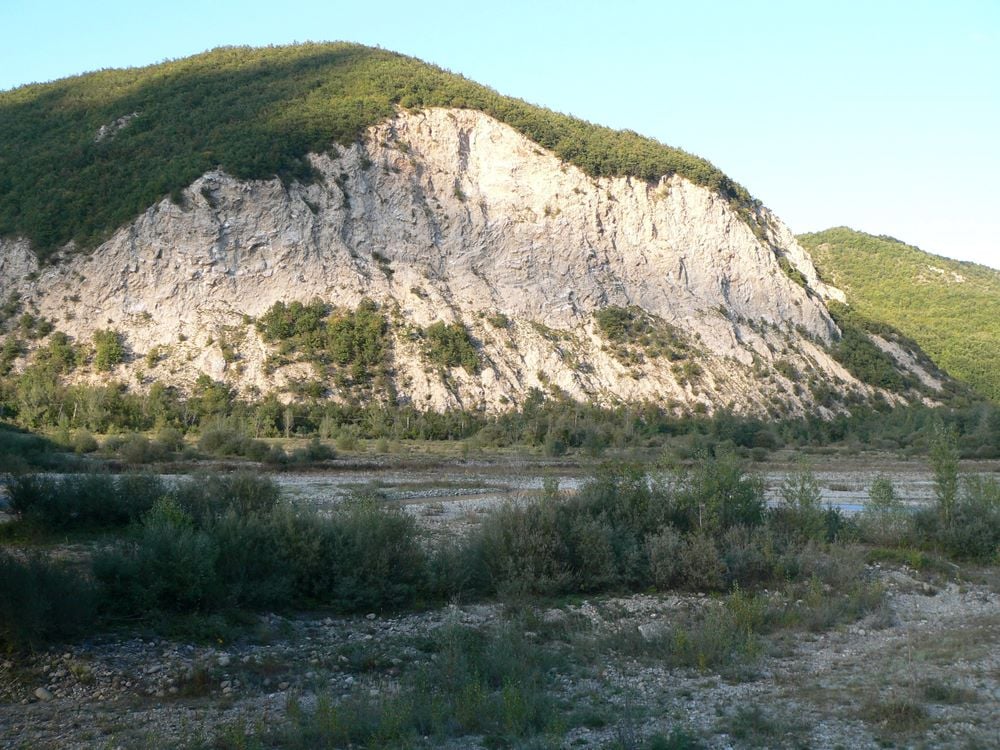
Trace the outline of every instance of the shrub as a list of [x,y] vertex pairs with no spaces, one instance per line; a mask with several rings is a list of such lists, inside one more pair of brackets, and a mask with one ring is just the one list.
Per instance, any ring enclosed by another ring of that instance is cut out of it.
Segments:
[[674,483],[675,501],[683,517],[686,528],[699,530],[710,534],[734,525],[747,526],[757,526],[763,522],[766,508],[763,479],[760,475],[747,473],[738,458],[730,450],[715,456],[702,456],[694,468],[675,477]]
[[680,533],[671,527],[666,527],[656,534],[646,537],[646,548],[649,559],[650,575],[655,586],[662,591],[680,584],[682,573],[681,561],[684,545],[684,541]]
[[222,596],[227,606],[254,608],[278,608],[287,606],[296,600],[296,592],[293,588],[296,561],[289,558],[286,542],[286,526],[282,517],[284,511],[244,515],[231,508],[209,525],[208,531],[217,549],[216,572],[221,584]]
[[333,449],[320,441],[318,437],[314,437],[304,446],[296,449],[292,452],[291,461],[295,463],[316,463],[334,459],[336,455]]
[[109,371],[116,365],[124,361],[125,352],[121,334],[114,330],[106,329],[93,332],[94,354],[94,367],[100,371]]
[[427,327],[425,334],[428,344],[426,355],[430,361],[442,367],[449,368],[460,366],[470,374],[478,373],[480,366],[479,354],[467,328],[460,322],[448,324],[439,321]]
[[781,513],[783,517],[780,526],[797,541],[826,539],[826,526],[821,505],[822,496],[815,476],[809,467],[802,466],[788,474],[783,481],[780,490],[782,504]]
[[276,507],[280,496],[280,490],[277,484],[268,477],[246,472],[238,472],[228,475],[213,474],[196,476],[180,483],[172,490],[171,495],[182,510],[200,523],[220,517],[231,510],[242,516],[268,514]]
[[910,520],[905,512],[903,505],[890,478],[880,474],[874,481],[869,491],[868,501],[859,517],[859,530],[865,541],[880,545],[901,544],[910,534]]
[[528,593],[553,593],[564,590],[571,579],[566,541],[560,533],[557,502],[508,502],[496,508],[484,519],[474,542],[482,545],[482,554],[489,576],[492,589],[506,595],[520,595]]
[[156,442],[163,446],[164,450],[171,453],[175,453],[181,451],[184,447],[184,434],[179,430],[172,427],[161,427],[156,434]]
[[198,446],[202,451],[218,456],[233,456],[244,457],[254,460],[262,460],[267,455],[269,448],[266,443],[251,438],[238,429],[228,426],[224,423],[217,423],[204,429],[199,439]]
[[680,551],[680,573],[682,585],[691,591],[707,591],[720,589],[723,585],[725,569],[714,540],[706,534],[696,533],[688,536]]
[[727,530],[720,536],[718,545],[725,568],[725,578],[729,585],[735,584],[745,588],[766,584],[774,579],[777,559],[770,530],[761,527],[751,528],[737,526]]
[[89,625],[94,617],[96,600],[93,587],[80,576],[52,562],[36,557],[20,560],[0,549],[0,650],[12,651],[41,646],[49,642],[72,637]]
[[72,449],[77,453],[90,453],[95,452],[98,448],[97,441],[89,431],[81,429],[74,432],[72,437],[71,444]]
[[[34,468],[65,469],[70,462],[60,446],[47,438],[14,428],[0,421],[0,473],[20,473]],[[0,412],[4,408],[0,402]]]
[[220,584],[215,568],[219,552],[218,547],[206,532],[195,527],[193,520],[174,501],[165,500],[158,503],[144,519],[142,530],[137,540],[100,553],[95,557],[93,567],[96,580],[102,585],[105,605],[113,612],[129,615],[146,615],[155,611],[178,612],[207,611],[219,602]]
[[332,593],[332,601],[338,608],[350,611],[369,609],[397,608],[413,603],[424,580],[426,563],[424,553],[418,541],[416,521],[399,507],[386,507],[373,496],[360,496],[350,500],[334,514],[333,521],[336,548],[333,562],[337,575]]
[[9,489],[11,509],[18,518],[48,530],[113,527],[123,526],[136,520],[151,508],[154,502],[165,493],[164,486],[160,478],[150,475],[124,475],[118,478],[105,474],[66,475],[61,477],[27,474],[14,478]]
[[960,497],[952,512],[952,523],[936,527],[938,540],[950,554],[960,558],[989,562],[1000,558],[1000,484],[996,479],[973,476],[964,479]]

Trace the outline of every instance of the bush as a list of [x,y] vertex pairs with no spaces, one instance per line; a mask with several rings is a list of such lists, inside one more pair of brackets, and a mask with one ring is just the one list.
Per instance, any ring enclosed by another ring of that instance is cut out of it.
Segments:
[[758,526],[764,521],[766,506],[763,480],[760,475],[747,473],[738,458],[731,452],[724,452],[719,455],[709,456],[703,455],[692,470],[678,474],[674,480],[675,501],[686,529],[697,530],[711,534],[732,526]]
[[803,466],[789,473],[783,481],[780,490],[782,504],[779,514],[781,518],[780,527],[797,542],[826,539],[826,525],[821,504],[822,497],[817,480],[811,469]]
[[155,440],[162,446],[164,450],[170,453],[177,453],[184,449],[184,436],[182,432],[172,427],[161,427],[157,432]]
[[216,573],[222,585],[222,595],[226,606],[253,608],[281,608],[296,601],[296,593],[293,587],[296,561],[289,558],[286,534],[287,527],[282,516],[285,511],[244,515],[230,509],[211,524],[208,531],[218,550]]
[[651,578],[655,586],[660,590],[667,590],[679,584],[682,576],[681,560],[684,546],[684,540],[680,533],[671,527],[666,527],[656,534],[647,537],[646,548],[649,560]]
[[120,527],[135,521],[150,509],[156,500],[165,493],[164,485],[158,477],[151,475],[123,475],[118,478],[105,474],[66,475],[59,477],[35,474],[26,474],[14,478],[9,487],[10,507],[18,519],[47,530]]
[[330,447],[320,441],[318,437],[313,437],[305,446],[297,448],[291,453],[291,461],[295,463],[306,464],[317,463],[334,459],[336,455],[335,451]]
[[776,578],[777,557],[770,529],[762,528],[737,527],[729,529],[722,534],[718,544],[721,557],[725,567],[725,577],[728,585],[737,585],[743,588],[748,588],[769,583]]
[[680,550],[680,558],[679,562],[681,583],[686,588],[693,591],[705,591],[718,590],[723,587],[725,569],[714,540],[705,534],[696,533],[688,536]]
[[[18,473],[28,471],[33,468],[64,469],[71,462],[60,446],[47,438],[17,429],[0,421],[0,473]],[[0,400],[0,412],[4,409]],[[2,390],[0,390],[0,399],[2,398]]]
[[94,558],[94,575],[102,587],[104,604],[113,612],[128,615],[146,615],[159,611],[184,613],[206,611],[217,606],[220,601],[221,583],[215,568],[219,554],[218,546],[208,533],[195,527],[194,522],[174,501],[165,500],[158,503],[145,518],[141,533],[137,540],[100,553]]
[[89,431],[81,429],[74,431],[71,442],[71,448],[77,453],[90,453],[95,452],[98,448],[98,444],[95,438]]
[[198,475],[177,485],[171,493],[180,508],[200,523],[220,517],[231,510],[242,516],[269,514],[276,506],[280,497],[280,487],[268,477],[246,472],[237,472],[229,475],[212,474]]
[[99,371],[109,371],[116,365],[124,361],[125,351],[120,332],[108,329],[106,330],[98,330],[93,333],[93,341],[95,350],[94,357],[94,366]]
[[994,478],[965,477],[959,499],[953,510],[951,524],[935,526],[937,539],[949,553],[958,558],[989,562],[1000,559],[1000,484]]
[[448,324],[439,321],[427,327],[425,334],[428,344],[426,355],[430,361],[442,367],[449,368],[460,366],[470,374],[478,373],[480,366],[479,356],[475,345],[466,327],[460,322]]
[[370,609],[396,608],[408,605],[414,601],[425,578],[426,559],[418,540],[416,521],[399,507],[384,507],[375,496],[359,496],[348,501],[334,515],[332,521],[336,546],[333,563],[337,576],[332,592],[332,603],[340,609],[351,611]]
[[879,545],[896,545],[905,543],[912,534],[911,522],[891,480],[883,475],[879,475],[874,481],[869,491],[869,499],[858,519],[859,532],[865,541]]
[[505,595],[521,595],[529,593],[551,594],[565,590],[571,579],[566,541],[560,533],[558,505],[554,501],[537,502],[508,502],[494,509],[483,521],[474,542],[482,545],[482,555],[489,577],[491,589]]
[[145,517],[138,537],[96,557],[94,574],[103,585],[110,610],[123,614],[149,616],[158,612],[209,612],[231,607],[270,608],[324,605],[345,613],[410,606],[427,586],[427,560],[418,540],[415,521],[400,509],[382,507],[373,496],[351,500],[329,517],[295,511],[275,503],[274,485],[251,477],[223,477],[190,483],[199,489],[208,485],[204,495],[179,492],[177,500],[164,499]]
[[50,642],[71,637],[79,633],[91,623],[95,613],[96,597],[92,586],[80,576],[51,562],[35,557],[22,561],[0,549],[0,649],[8,652],[38,647]]
[[261,461],[265,459],[270,450],[266,443],[251,438],[241,431],[220,422],[204,429],[199,439],[198,446],[200,450],[217,456],[238,457],[245,457],[251,460]]

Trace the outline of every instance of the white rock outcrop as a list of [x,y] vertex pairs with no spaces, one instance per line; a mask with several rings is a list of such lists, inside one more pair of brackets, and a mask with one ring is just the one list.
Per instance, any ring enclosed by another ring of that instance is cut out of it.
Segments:
[[[85,342],[96,328],[122,330],[133,356],[116,375],[146,385],[155,380],[186,386],[202,371],[246,391],[265,392],[309,371],[302,365],[267,371],[268,349],[243,317],[260,315],[276,301],[321,299],[350,308],[367,296],[394,312],[393,378],[400,396],[424,407],[475,406],[499,410],[522,401],[532,386],[602,403],[650,400],[702,411],[727,406],[743,412],[766,413],[780,400],[794,411],[812,407],[807,378],[840,382],[839,388],[870,392],[833,361],[821,345],[837,333],[821,298],[843,296],[819,282],[809,256],[779,220],[762,209],[757,234],[717,195],[676,175],[654,184],[631,178],[596,179],[563,162],[507,126],[477,111],[433,109],[404,113],[370,130],[362,144],[310,157],[321,179],[307,186],[270,181],[240,181],[220,172],[207,173],[186,190],[183,207],[163,199],[90,254],[71,254],[62,262],[39,269],[25,241],[0,240],[0,296],[18,290],[35,311],[56,321],[56,327]],[[593,321],[596,309],[635,305],[684,332],[697,368],[648,356],[627,362],[610,350]],[[476,376],[457,369],[445,376],[429,365],[403,331],[439,320],[464,322],[481,345],[484,367]],[[781,270],[781,255],[810,283],[809,292]],[[485,318],[501,312],[514,321],[509,328],[494,328]],[[218,343],[224,339],[240,360],[224,357]],[[781,372],[800,373],[802,385],[772,367],[782,359]],[[142,358],[155,346],[160,355],[155,364]]]

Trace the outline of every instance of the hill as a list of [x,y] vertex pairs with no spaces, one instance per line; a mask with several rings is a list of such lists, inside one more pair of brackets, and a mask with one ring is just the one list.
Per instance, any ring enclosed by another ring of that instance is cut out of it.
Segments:
[[626,175],[652,180],[675,173],[723,195],[750,220],[757,205],[746,191],[705,160],[627,131],[613,131],[513,99],[421,61],[387,51],[344,43],[262,48],[222,48],[188,58],[142,68],[103,71],[0,93],[0,236],[27,236],[41,258],[72,240],[80,247],[91,249],[166,195],[178,198],[181,190],[207,171],[218,169],[241,179],[311,180],[317,177],[305,155],[355,143],[367,129],[404,108],[444,107],[479,110],[510,126],[544,148],[595,177]]
[[843,296],[820,280],[810,258],[781,221],[707,161],[630,132],[618,132],[520,102],[414,59],[357,45],[331,44],[259,49],[223,49],[147,68],[95,73],[0,94],[0,378],[0,408],[26,426],[69,419],[100,424],[105,403],[127,392],[196,398],[208,414],[232,398],[497,414],[545,399],[610,406],[644,403],[676,416],[730,412],[770,417],[841,414],[859,404],[935,403],[948,386],[895,338],[878,340],[843,315],[839,329],[826,304]]
[[1000,402],[1000,271],[972,263],[955,261],[928,253],[890,237],[870,235],[842,227],[800,236],[796,239],[811,253],[822,278],[845,292],[850,304],[865,317],[891,325],[918,343],[937,365],[954,377],[962,380],[995,402]]

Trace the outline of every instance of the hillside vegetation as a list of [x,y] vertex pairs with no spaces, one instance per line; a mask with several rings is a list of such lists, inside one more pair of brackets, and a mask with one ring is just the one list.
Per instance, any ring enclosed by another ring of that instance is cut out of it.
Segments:
[[309,180],[313,176],[305,156],[355,142],[366,128],[392,115],[396,107],[413,108],[440,106],[478,109],[505,123],[593,176],[629,175],[650,180],[677,173],[726,197],[747,221],[753,221],[757,204],[746,191],[706,161],[630,131],[615,131],[505,97],[485,87],[410,57],[352,44],[338,43],[262,48],[221,48],[188,58],[143,68],[103,71],[0,93],[0,236],[27,236],[42,260],[71,239],[82,249],[93,247],[167,194],[179,202],[181,190],[207,171],[218,167],[237,177]]
[[937,365],[954,377],[964,381],[995,402],[1000,402],[1000,271],[976,264],[955,261],[927,253],[889,237],[876,237],[844,227],[798,236],[799,241],[811,254],[823,279],[844,290],[852,307],[866,318],[888,324],[916,342]]

